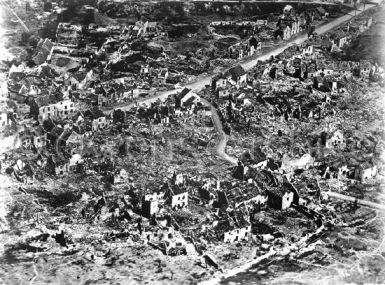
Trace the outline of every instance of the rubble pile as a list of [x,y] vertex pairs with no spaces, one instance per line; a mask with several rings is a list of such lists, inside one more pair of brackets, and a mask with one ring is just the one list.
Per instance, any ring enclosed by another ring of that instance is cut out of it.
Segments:
[[[11,272],[7,280],[13,284],[21,266],[29,269],[28,280],[58,283],[63,276],[53,274],[51,268],[68,270],[71,282],[123,282],[181,284],[181,280],[196,283],[246,265],[251,259],[262,260],[274,257],[296,260],[326,249],[331,257],[333,247],[341,258],[347,237],[336,238],[342,229],[378,218],[372,210],[359,207],[357,199],[366,199],[375,206],[382,202],[376,195],[383,179],[383,111],[380,107],[385,75],[382,63],[368,60],[341,60],[347,55],[350,44],[377,25],[376,12],[368,11],[326,34],[317,35],[311,27],[327,21],[331,13],[343,11],[332,5],[326,9],[318,5],[297,13],[289,4],[277,15],[270,13],[266,18],[236,18],[233,11],[242,14],[254,13],[251,2],[236,10],[238,4],[192,3],[113,1],[71,1],[59,4],[45,0],[43,5],[25,6],[27,16],[36,10],[44,21],[39,38],[35,30],[23,36],[22,44],[28,55],[4,61],[0,86],[1,143],[0,175],[10,199],[1,197],[0,226],[8,236],[1,253],[16,266],[0,263],[0,269]],[[241,61],[259,56],[275,46],[279,47],[306,32],[309,38],[302,44],[291,45],[282,52],[246,71]],[[353,197],[354,203],[335,201],[330,193]],[[201,91],[182,86],[188,83],[198,86],[209,77],[211,81]],[[214,17],[201,23],[190,21],[209,11]],[[357,250],[370,249],[358,241],[351,247]],[[11,5],[19,14],[23,9],[15,3]],[[382,234],[372,231],[373,238],[379,239]],[[224,21],[220,14],[233,16]],[[87,277],[80,277],[82,271],[87,271]]]

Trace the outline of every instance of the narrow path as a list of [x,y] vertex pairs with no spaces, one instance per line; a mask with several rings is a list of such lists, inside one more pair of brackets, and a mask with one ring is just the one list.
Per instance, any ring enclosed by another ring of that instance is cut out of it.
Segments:
[[5,1],[1,0],[0,1],[0,5],[5,7],[8,8],[9,12],[10,10],[12,14],[16,17],[18,21],[22,26],[26,32],[29,32],[29,29],[23,21],[17,14]]
[[207,105],[211,107],[212,120],[219,136],[219,140],[216,146],[216,151],[219,157],[220,157],[225,160],[234,165],[237,165],[238,159],[227,154],[225,150],[228,140],[228,135],[224,132],[223,127],[223,125],[221,121],[218,113],[215,107],[206,100],[205,99],[201,99],[202,103],[206,104]]
[[331,197],[338,199],[355,203],[374,209],[385,211],[385,205],[383,205],[369,201],[360,199],[346,195],[335,192],[329,191],[327,191],[322,193],[326,195],[326,196]]

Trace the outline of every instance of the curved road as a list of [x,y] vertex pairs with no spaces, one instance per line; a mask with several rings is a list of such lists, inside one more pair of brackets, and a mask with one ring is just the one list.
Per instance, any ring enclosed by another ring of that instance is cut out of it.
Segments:
[[215,107],[206,100],[202,98],[201,97],[201,102],[211,107],[212,120],[215,126],[216,131],[217,131],[219,136],[219,140],[216,146],[216,151],[217,153],[220,157],[234,165],[237,165],[238,159],[235,157],[229,156],[225,151],[226,146],[228,141],[228,135],[224,132],[222,123],[220,119],[219,115]]
[[[283,41],[279,46],[272,49],[261,54],[245,58],[236,63],[239,64],[247,71],[251,69],[260,61],[268,60],[271,56],[275,56],[283,52],[285,49],[294,44],[299,44],[304,43],[307,39],[307,34],[303,32],[287,41]],[[228,140],[228,136],[224,133],[222,124],[220,120],[217,112],[214,106],[213,106],[207,101],[202,99],[202,101],[211,107],[212,116],[213,122],[219,134],[220,138],[216,148],[218,155],[232,164],[237,164],[237,159],[226,154],[225,150]],[[143,98],[136,103],[132,103],[113,107],[114,109],[104,110],[105,114],[110,114],[115,109],[120,109],[124,111],[133,108],[137,103],[142,104],[149,105],[159,99],[164,100],[170,95],[182,90],[180,88],[159,93],[156,95],[149,98]],[[339,26],[355,17],[354,13],[339,17],[328,23],[319,26],[314,30],[318,34],[323,34]],[[201,78],[194,82],[183,86],[196,91],[198,91],[206,87],[205,86],[210,84],[212,76],[208,76]],[[364,11],[376,6],[373,4],[367,4],[364,9],[355,11],[357,16]]]

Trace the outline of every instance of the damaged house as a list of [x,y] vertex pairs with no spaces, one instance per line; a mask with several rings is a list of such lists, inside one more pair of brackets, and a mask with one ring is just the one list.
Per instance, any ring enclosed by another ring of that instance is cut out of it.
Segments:
[[74,131],[73,130],[68,138],[67,137],[66,144],[66,148],[71,155],[76,154],[81,154],[83,150],[83,136]]
[[58,24],[56,35],[56,42],[61,46],[72,48],[77,48],[79,44],[81,35],[82,35],[82,27],[79,25],[74,25],[70,23],[64,23],[62,22]]
[[314,50],[314,46],[312,45],[306,45],[302,50],[302,54],[305,55],[309,55],[313,54]]
[[200,102],[200,97],[196,94],[190,89],[188,88],[184,88],[182,91],[175,96],[175,108],[178,109],[182,107],[183,107],[192,106],[190,105],[194,102],[196,103]]
[[[355,178],[355,174],[356,172],[354,167],[349,167],[348,165],[344,164],[338,168],[338,179],[353,179]],[[330,171],[330,168],[329,169]]]
[[56,118],[57,116],[57,109],[55,104],[51,104],[49,105],[40,107],[39,110],[39,120],[42,121],[49,119]]
[[109,174],[108,180],[111,184],[115,185],[122,184],[126,182],[128,182],[128,175],[127,171],[123,168],[119,169],[117,169],[113,171],[113,172]]
[[338,30],[335,36],[337,42],[335,43],[337,44],[339,48],[343,48],[345,45],[349,43],[349,35],[345,32],[341,30]]
[[106,116],[101,116],[92,120],[92,131],[96,132],[99,131],[107,129],[110,127],[111,127],[113,121],[110,117]]
[[247,78],[247,74],[244,69],[241,65],[238,65],[228,70],[229,75],[228,80],[230,80],[235,85],[239,88],[240,87],[246,84]]
[[262,190],[256,183],[252,183],[252,184],[246,186],[245,188],[237,197],[231,198],[231,201],[236,203],[234,205],[236,209],[238,208],[242,208],[246,210],[247,212],[251,213],[259,210],[267,205],[268,197],[265,191]]
[[50,40],[48,39],[40,39],[35,50],[35,53],[32,58],[33,62],[37,65],[40,65],[47,61],[49,61],[52,55],[53,47],[54,46]]
[[266,189],[266,193],[268,197],[268,206],[272,207],[274,209],[278,210],[282,210],[286,209],[290,207],[294,200],[294,193],[286,188],[280,187],[276,187],[272,188]]
[[289,25],[287,26],[283,29],[283,40],[288,40],[290,39],[292,35],[292,31],[290,26]]
[[167,80],[169,76],[169,72],[167,68],[163,68],[165,69],[161,69],[159,73],[157,78],[158,80],[158,84],[161,85],[165,85]]
[[221,75],[217,75],[211,79],[211,86],[213,90],[217,90],[222,88],[226,88],[227,86],[227,78],[225,76]]
[[186,254],[186,241],[179,232],[175,231],[172,226],[158,226],[150,232],[146,232],[146,238],[148,242],[154,245],[159,249],[161,249],[164,254],[171,255]]
[[27,127],[23,127],[18,133],[16,146],[27,150],[31,150],[33,147],[33,136],[29,128]]
[[69,174],[69,162],[66,160],[57,156],[50,156],[47,160],[46,165],[45,165],[47,173],[54,175],[57,177],[61,177],[65,176]]
[[366,60],[362,60],[359,62],[360,72],[360,77],[364,78],[368,78],[372,68],[370,61]]
[[341,61],[338,66],[338,71],[340,75],[345,77],[347,78],[351,78],[353,74],[352,72],[352,68],[350,64],[350,62],[346,61]]
[[150,193],[145,194],[142,199],[142,215],[145,217],[150,218],[154,216],[155,214],[159,212],[160,208],[164,204],[165,200],[165,192],[161,191],[154,191]]
[[176,185],[172,185],[168,188],[168,192],[167,195],[171,205],[171,208],[175,210],[178,209],[182,209],[187,207],[188,205],[188,193],[186,189],[184,187]]
[[42,105],[39,109],[39,120],[42,121],[49,119],[61,118],[62,119],[68,118],[73,115],[74,115],[75,111],[75,107],[73,102],[70,100],[64,100],[56,103],[43,106]]
[[366,162],[359,165],[356,170],[355,176],[356,180],[358,180],[362,182],[365,182],[366,180],[375,178],[378,172],[377,167],[367,162]]
[[211,206],[214,203],[215,199],[215,195],[214,193],[210,191],[210,187],[205,187],[206,185],[202,186],[204,187],[198,187],[198,191],[197,189],[199,200],[201,202],[203,202],[203,204]]
[[75,111],[75,107],[73,102],[70,100],[65,100],[58,102],[56,105],[57,112],[57,116],[58,116],[63,119],[74,115]]
[[230,243],[239,242],[243,240],[248,240],[251,236],[251,226],[250,222],[246,220],[243,214],[239,212],[234,212],[232,218],[228,216],[226,220],[220,221],[216,224],[215,230],[217,233],[225,243]]
[[33,145],[34,145],[36,149],[41,149],[46,147],[47,143],[47,135],[44,130],[41,126],[37,126],[32,132],[33,136]]
[[0,127],[3,127],[11,125],[11,121],[12,122],[8,117],[8,113],[4,112],[1,112],[0,115]]
[[343,132],[340,130],[336,130],[335,132],[326,139],[326,144],[324,145],[328,148],[345,148],[346,146],[346,141],[344,137]]
[[142,215],[145,217],[150,218],[156,214],[159,210],[159,200],[152,196],[146,195],[145,195],[142,200]]

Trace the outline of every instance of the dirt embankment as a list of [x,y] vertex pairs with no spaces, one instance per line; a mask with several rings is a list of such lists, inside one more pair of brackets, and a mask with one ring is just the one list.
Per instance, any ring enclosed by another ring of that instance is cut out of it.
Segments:
[[377,12],[375,16],[377,18],[377,22],[375,24],[371,29],[366,32],[362,34],[355,40],[352,43],[346,51],[346,60],[350,60],[354,61],[358,59],[365,60],[369,60],[373,62],[377,62],[383,66],[385,65],[385,50],[384,46],[385,40],[385,11],[383,7],[382,9]]

